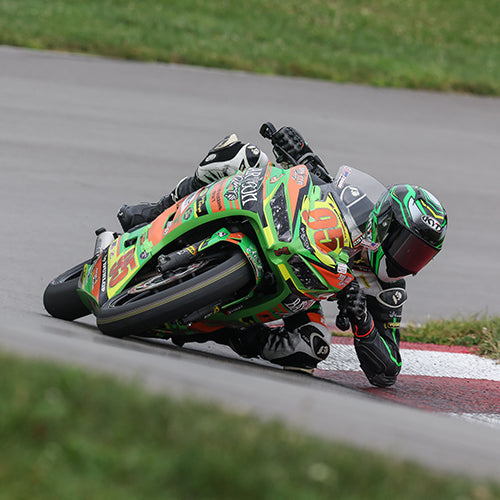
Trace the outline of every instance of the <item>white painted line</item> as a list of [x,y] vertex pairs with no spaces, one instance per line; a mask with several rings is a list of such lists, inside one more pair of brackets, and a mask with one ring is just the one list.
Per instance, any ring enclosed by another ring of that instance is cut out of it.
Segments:
[[[500,364],[495,361],[472,354],[439,352],[427,350],[401,349],[402,365],[401,374],[425,376],[491,380],[500,382]],[[318,369],[327,370],[360,371],[359,363],[352,345],[346,345],[332,344],[329,357],[318,365]]]

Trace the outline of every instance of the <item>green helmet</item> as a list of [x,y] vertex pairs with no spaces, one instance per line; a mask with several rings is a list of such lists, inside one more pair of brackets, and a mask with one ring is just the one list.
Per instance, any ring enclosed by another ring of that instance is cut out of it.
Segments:
[[367,236],[373,245],[373,249],[370,253],[370,265],[381,281],[394,281],[408,275],[417,273],[441,250],[447,229],[447,215],[444,208],[437,199],[428,191],[420,187],[406,184],[392,186],[376,203],[370,215],[367,227]]

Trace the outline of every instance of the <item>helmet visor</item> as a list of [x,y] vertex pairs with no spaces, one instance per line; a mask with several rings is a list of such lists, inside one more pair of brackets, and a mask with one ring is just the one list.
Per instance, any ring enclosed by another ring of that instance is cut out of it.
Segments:
[[[439,252],[437,250],[410,232],[408,229],[393,221],[388,236],[384,241],[382,245],[383,249],[388,261],[388,274],[401,275],[401,271],[408,271],[404,274],[416,274]],[[390,270],[391,264],[394,269]]]

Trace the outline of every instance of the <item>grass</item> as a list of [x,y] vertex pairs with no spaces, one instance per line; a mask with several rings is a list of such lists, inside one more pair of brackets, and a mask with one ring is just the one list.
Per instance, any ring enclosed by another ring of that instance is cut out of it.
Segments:
[[456,91],[488,95],[500,95],[500,4],[497,0],[406,0],[248,0],[244,2],[237,0],[50,0],[0,0],[0,43],[34,48],[73,51],[149,61],[159,61],[326,79],[339,82],[354,82],[374,85]]
[[432,473],[410,463],[398,463],[392,459],[311,438],[288,429],[279,422],[261,423],[248,415],[231,414],[211,406],[147,394],[136,385],[126,385],[106,377],[88,375],[82,371],[44,362],[20,360],[0,352],[0,485],[0,500],[17,498],[56,499],[172,499],[258,499],[384,498],[441,500],[463,498],[480,500],[498,498],[500,485]]
[[462,318],[431,320],[421,325],[414,324],[410,324],[402,331],[402,339],[407,341],[418,342],[476,347],[479,354],[495,359],[500,361],[500,317],[489,317],[486,315],[473,315],[473,316]]

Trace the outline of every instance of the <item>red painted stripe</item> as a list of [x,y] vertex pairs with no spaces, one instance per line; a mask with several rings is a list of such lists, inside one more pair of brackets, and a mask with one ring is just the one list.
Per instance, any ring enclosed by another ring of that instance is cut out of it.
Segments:
[[500,414],[500,383],[496,381],[407,375],[400,375],[395,385],[390,388],[377,388],[370,385],[363,373],[359,372],[330,370],[330,371],[316,369],[314,373],[317,377],[331,381],[346,387],[362,391],[371,395],[417,408],[438,412],[455,413],[477,413]]
[[478,349],[474,347],[463,346],[449,345],[445,345],[431,344],[408,342],[403,341],[399,344],[401,349],[421,350],[428,351],[446,352],[457,353],[465,353],[472,354],[477,353]]
[[[420,343],[402,341],[400,344],[401,349],[417,350],[432,351],[442,352],[461,353],[472,354],[477,353],[477,348],[473,347],[462,346],[444,345]],[[353,337],[339,337],[333,336],[331,344],[342,344],[353,345]]]

